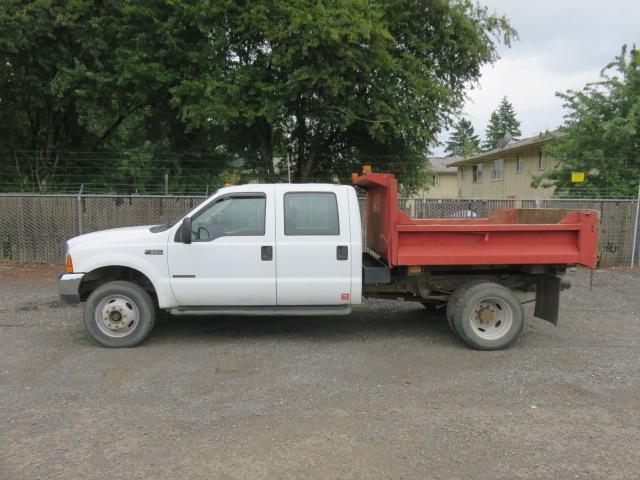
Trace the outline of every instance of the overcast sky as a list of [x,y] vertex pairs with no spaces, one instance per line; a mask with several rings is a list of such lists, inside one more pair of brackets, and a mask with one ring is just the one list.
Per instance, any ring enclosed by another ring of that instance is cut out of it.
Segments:
[[[635,43],[640,47],[640,0],[479,0],[479,4],[484,4],[497,13],[506,15],[519,33],[520,40],[513,43],[512,48],[499,47],[501,59],[493,65],[483,68],[480,85],[469,92],[469,100],[465,107],[465,116],[471,120],[477,132],[482,138],[490,115],[497,106],[502,97],[506,95],[513,104],[521,124],[523,137],[532,136],[541,131],[554,129],[563,122],[562,100],[555,96],[555,92],[581,88],[588,82],[597,80],[600,70],[618,54],[622,45]],[[435,148],[435,154],[442,154],[443,147]],[[441,140],[448,139],[448,134],[442,134]]]

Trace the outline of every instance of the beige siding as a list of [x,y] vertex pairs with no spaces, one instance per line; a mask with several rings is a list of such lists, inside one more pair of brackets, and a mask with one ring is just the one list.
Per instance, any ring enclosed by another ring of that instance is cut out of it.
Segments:
[[458,167],[458,197],[463,198],[548,198],[553,196],[553,188],[532,188],[531,184],[533,177],[551,169],[557,164],[556,160],[548,156],[546,158],[546,166],[544,170],[538,170],[538,162],[540,149],[536,147],[529,149],[524,149],[519,152],[523,159],[523,168],[521,173],[516,173],[516,159],[518,152],[511,152],[503,157],[503,180],[492,180],[491,168],[493,161],[483,161],[483,182],[473,183],[473,165],[464,165],[464,179],[462,180],[461,167]]
[[433,185],[418,194],[427,198],[456,198],[458,193],[457,188],[458,185],[456,172],[443,172],[434,174],[438,176],[438,185]]

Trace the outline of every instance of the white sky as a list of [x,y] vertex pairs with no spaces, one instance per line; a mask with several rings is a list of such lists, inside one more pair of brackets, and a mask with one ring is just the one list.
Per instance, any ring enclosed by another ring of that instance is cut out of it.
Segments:
[[[588,82],[597,80],[600,70],[618,54],[623,44],[640,46],[640,0],[611,0],[605,1],[581,0],[480,0],[479,4],[484,4],[497,13],[506,15],[519,33],[520,39],[509,48],[499,46],[500,58],[494,65],[483,68],[479,85],[469,91],[469,99],[464,110],[464,115],[471,120],[477,133],[483,138],[486,125],[491,114],[505,94],[512,103],[520,121],[523,137],[532,136],[541,131],[558,127],[563,121],[562,100],[555,96],[555,92],[581,88]],[[436,147],[433,153],[442,155],[444,147]],[[443,133],[439,140],[446,141],[449,133]]]

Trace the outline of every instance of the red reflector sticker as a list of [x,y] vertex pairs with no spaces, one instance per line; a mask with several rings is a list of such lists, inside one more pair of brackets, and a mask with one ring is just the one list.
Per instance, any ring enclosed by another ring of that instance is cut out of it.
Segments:
[[350,297],[350,294],[348,293],[342,293],[341,296],[341,300],[344,301],[349,301]]

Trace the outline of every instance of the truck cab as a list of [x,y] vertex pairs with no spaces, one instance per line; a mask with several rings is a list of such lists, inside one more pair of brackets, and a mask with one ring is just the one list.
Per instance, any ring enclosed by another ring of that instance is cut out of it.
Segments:
[[355,188],[345,185],[317,184],[249,184],[222,188],[175,223],[162,225],[122,228],[91,233],[68,240],[66,248],[66,271],[59,279],[60,295],[67,302],[86,301],[85,322],[92,336],[105,346],[129,346],[141,338],[134,334],[147,310],[164,309],[174,314],[311,315],[342,315],[350,313],[350,306],[362,301],[362,238],[360,214]]
[[361,228],[357,197],[353,187],[329,185],[247,185],[222,189],[208,201],[187,215],[187,221],[173,227],[167,240],[167,272],[174,299],[170,303],[185,312],[190,307],[224,306],[233,307],[347,306],[361,303]]

